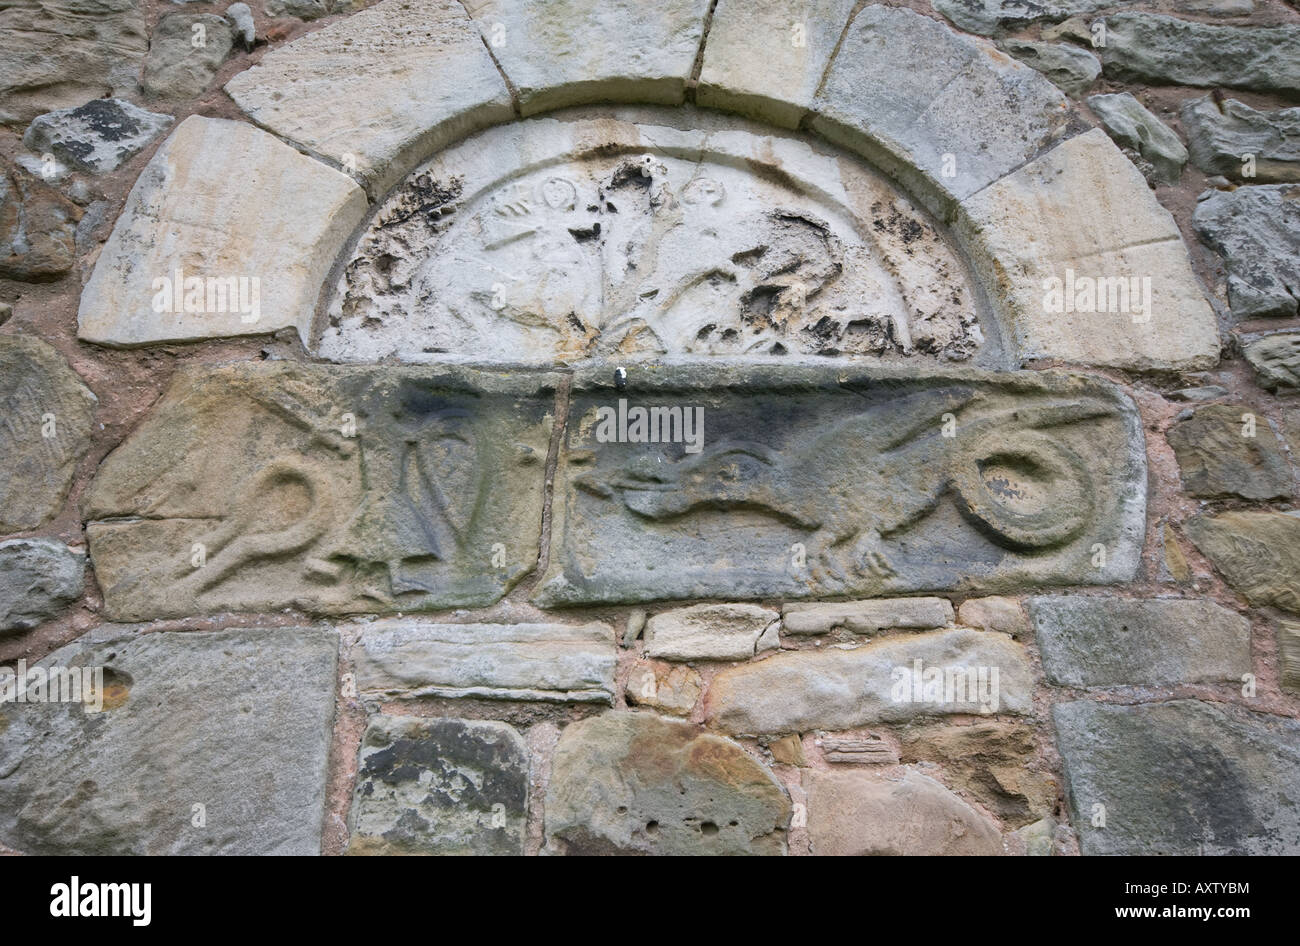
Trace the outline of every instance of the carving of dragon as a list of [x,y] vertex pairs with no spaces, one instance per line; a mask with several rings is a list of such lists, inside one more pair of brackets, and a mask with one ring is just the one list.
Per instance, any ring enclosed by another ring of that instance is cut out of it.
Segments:
[[[842,584],[848,579],[836,549],[848,548],[850,568],[859,574],[886,577],[895,573],[880,545],[883,538],[904,529],[928,515],[944,495],[954,493],[963,516],[994,543],[1026,552],[1061,545],[1076,537],[1092,519],[1094,495],[1088,468],[1079,455],[1041,430],[1112,414],[1111,406],[1086,398],[1053,401],[1049,404],[981,412],[982,395],[961,386],[912,395],[836,422],[803,441],[786,444],[780,452],[759,442],[728,439],[673,463],[658,453],[642,453],[608,475],[589,470],[575,477],[575,485],[589,494],[620,501],[633,513],[648,520],[668,520],[702,510],[754,509],[813,534],[806,544],[811,576],[822,584]],[[1025,498],[1011,478],[985,473],[993,469],[1017,471],[1050,483],[1051,499],[1040,508],[1016,508]],[[942,435],[944,415],[963,411],[974,416],[961,422],[951,438]]]

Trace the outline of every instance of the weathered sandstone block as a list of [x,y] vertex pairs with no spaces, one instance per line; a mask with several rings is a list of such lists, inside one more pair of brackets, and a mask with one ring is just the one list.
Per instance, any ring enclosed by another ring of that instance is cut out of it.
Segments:
[[457,369],[349,368],[281,363],[243,363],[197,368],[180,373],[152,415],[104,462],[85,502],[90,549],[109,615],[125,621],[229,610],[269,610],[296,607],[319,613],[376,612],[485,605],[496,600],[535,564],[541,525],[542,485],[553,404],[549,376],[516,377]]
[[537,598],[548,606],[680,598],[743,598],[902,594],[922,589],[999,590],[1042,582],[1103,583],[1131,576],[1143,530],[1144,458],[1133,409],[1110,385],[1068,376],[957,374],[918,378],[905,373],[859,369],[631,365],[627,390],[614,390],[612,372],[592,369],[576,376],[554,490],[551,565]]
[[84,586],[85,550],[72,549],[61,542],[47,539],[18,539],[0,543],[0,632],[32,628],[53,616],[66,605],[80,596]]
[[729,739],[702,731],[694,725],[645,713],[611,712],[566,726],[555,749],[545,808],[547,851],[579,855],[626,853],[670,855],[784,855],[791,807],[787,794],[768,769]]
[[81,458],[88,450],[96,398],[56,350],[37,338],[20,335],[0,335],[0,410],[5,420],[0,426],[0,529],[0,534],[37,528],[54,516],[62,505]]
[[479,34],[458,0],[387,0],[269,52],[255,66],[235,76],[224,88],[252,120],[357,176],[376,194],[382,193],[417,162],[474,130],[513,118],[509,92]]
[[1208,498],[1238,497],[1255,500],[1289,498],[1293,489],[1292,472],[1282,452],[1281,443],[1264,416],[1258,415],[1251,406],[1239,404],[1216,404],[1202,407],[1170,427],[1166,437],[1176,454],[1185,492],[1192,496]]
[[6,38],[0,56],[0,123],[22,125],[43,112],[77,105],[108,95],[129,95],[136,90],[136,74],[147,47],[147,26],[138,0],[13,0],[0,9],[0,33]]
[[643,707],[674,715],[689,716],[702,691],[701,675],[691,667],[679,664],[673,665],[658,662],[638,661],[629,673],[625,695],[629,704]]
[[980,720],[972,723],[932,723],[910,726],[901,733],[901,756],[904,763],[925,762],[941,764],[948,783],[971,793],[987,809],[1012,826],[1026,825],[1050,813],[1056,807],[1057,781],[1040,759],[1037,748],[1037,728],[1027,721]]
[[78,316],[80,338],[97,343],[124,346],[267,333],[294,326],[305,339],[321,285],[337,251],[365,211],[364,193],[352,181],[249,124],[191,116],[161,145],[137,181],[82,294]]
[[683,101],[686,83],[701,44],[709,0],[661,0],[652,4],[634,0],[548,0],[543,4],[524,0],[467,0],[466,7],[478,26],[489,49],[518,94],[519,107],[524,116],[579,103],[622,101],[678,105]]
[[1193,215],[1193,223],[1200,237],[1223,257],[1227,276],[1228,300],[1234,317],[1240,321],[1257,318],[1295,318],[1300,311],[1300,290],[1295,283],[1295,273],[1300,270],[1300,184],[1243,186],[1231,191],[1208,191],[1202,194]]
[[350,12],[362,5],[363,0],[266,0],[265,9],[267,15],[273,17],[290,16],[309,21],[337,13]]
[[1196,546],[1226,578],[1230,585],[1255,606],[1273,605],[1300,614],[1300,517],[1271,511],[1228,511],[1216,515],[1206,514],[1195,517],[1185,524],[1184,529]]
[[789,128],[796,128],[808,111],[857,0],[720,0],[713,12],[695,99],[698,105],[735,111]]
[[1066,44],[1013,40],[999,44],[1001,48],[1022,62],[1044,75],[1069,96],[1078,97],[1086,93],[1100,75],[1102,65],[1095,56],[1083,49]]
[[1093,95],[1088,98],[1088,104],[1101,120],[1109,135],[1120,145],[1139,155],[1141,160],[1152,166],[1148,176],[1155,182],[1177,184],[1188,158],[1188,152],[1177,134],[1141,104],[1131,93]]
[[871,633],[890,628],[912,628],[927,629],[946,626],[953,622],[954,615],[951,603],[943,598],[896,598],[837,603],[798,603],[784,605],[782,612],[782,627],[789,634],[820,634],[839,628],[861,633]]
[[764,634],[779,618],[778,613],[755,605],[737,604],[704,604],[660,613],[650,617],[645,629],[646,655],[676,661],[702,660],[746,660],[754,656]]
[[909,769],[900,776],[885,777],[863,772],[843,771],[808,771],[802,778],[808,799],[808,829],[813,854],[826,856],[907,855],[917,856],[998,855],[1003,854],[998,826],[933,779]]
[[1180,116],[1188,136],[1188,146],[1193,164],[1210,175],[1221,175],[1247,183],[1300,182],[1300,107],[1267,111],[1257,110],[1233,98],[1217,104],[1212,96],[1186,101],[1180,109]]
[[1211,601],[1169,599],[1147,600],[1074,596],[1047,596],[1028,599],[1047,678],[1054,684],[1078,687],[1133,685],[1169,685],[1198,682],[1237,681],[1252,669],[1250,622],[1246,618]]
[[76,253],[75,237],[77,225],[82,216],[81,210],[55,187],[39,177],[0,160],[0,278],[31,282],[45,282],[59,279],[72,268]]
[[174,119],[168,115],[149,112],[123,99],[94,99],[75,108],[54,111],[37,117],[23,135],[24,146],[37,153],[48,152],[69,165],[93,173],[103,173],[115,170],[170,127]]
[[597,623],[581,625],[545,624],[490,625],[486,624],[437,624],[407,619],[385,619],[365,625],[353,654],[359,694],[370,699],[437,697],[482,697],[492,699],[596,702],[613,703],[616,656],[612,627]]
[[1173,216],[1159,204],[1140,173],[1099,128],[1072,139],[964,201],[958,225],[967,235],[977,269],[993,289],[994,303],[1017,342],[1021,359],[1048,359],[1137,370],[1164,370],[1211,366],[1218,360],[1219,344],[1216,318],[1192,269]]
[[1245,27],[1212,25],[1153,13],[1131,12],[1104,17],[1106,44],[1098,50],[1106,77],[1123,81],[1208,87],[1213,86],[1294,93],[1300,90],[1300,26],[1290,24],[1273,27]]
[[[234,32],[226,18],[212,14],[170,13],[159,20],[150,37],[150,47],[141,72],[141,88],[147,96],[160,99],[183,100],[202,95],[234,45]],[[202,43],[196,44],[195,38],[202,35]]]
[[1006,31],[1014,31],[1037,22],[1053,22],[1088,13],[1112,5],[1108,0],[999,0],[934,0],[934,8],[962,29],[983,35],[996,35]]
[[1042,75],[984,41],[956,33],[939,22],[904,8],[868,5],[855,16],[815,100],[813,130],[860,153],[896,176],[934,211],[945,210],[1022,165],[1066,132],[1067,98]]
[[59,669],[60,693],[72,694],[65,681],[83,678],[63,672],[102,669],[102,686],[91,701],[0,703],[0,841],[27,854],[72,855],[319,854],[335,699],[338,640],[334,632],[299,627],[201,632],[113,633],[69,644],[39,663],[45,670]]
[[905,722],[918,717],[954,714],[1029,713],[1033,684],[1025,649],[1005,635],[960,628],[887,637],[857,648],[788,652],[723,670],[714,679],[705,696],[705,716],[711,724],[737,734],[764,734],[849,729],[881,722]]
[[1277,636],[1279,659],[1279,676],[1281,687],[1294,693],[1300,693],[1300,622],[1281,620],[1278,624]]
[[1002,632],[1018,638],[1023,636],[1029,629],[1029,621],[1019,602],[1013,598],[998,596],[971,598],[962,603],[957,611],[957,624],[978,629]]
[[1268,335],[1250,341],[1243,347],[1243,354],[1254,370],[1257,383],[1269,391],[1300,388],[1300,333],[1288,332]]
[[[1236,707],[1183,700],[1157,704],[1109,705],[1081,702],[1058,704],[1052,711],[1069,786],[1073,821],[1084,855],[1227,855],[1294,854],[1300,851],[1300,723],[1294,719],[1248,712]],[[1098,804],[1104,807],[1104,827],[1095,824]]]
[[489,855],[518,856],[522,854],[527,813],[529,760],[527,746],[514,728],[499,722],[383,716],[371,718],[359,751],[357,780],[350,817],[350,839],[347,853],[355,855]]
[[[899,754],[892,745],[876,736],[864,738],[823,736],[820,740],[823,757],[828,763],[859,765],[895,765],[899,763]],[[796,734],[785,738],[801,744]]]

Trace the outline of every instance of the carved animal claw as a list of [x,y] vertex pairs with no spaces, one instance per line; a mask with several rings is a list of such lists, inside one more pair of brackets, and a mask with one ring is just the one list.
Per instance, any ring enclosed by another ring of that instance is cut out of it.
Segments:
[[854,546],[854,563],[858,573],[863,576],[872,575],[881,578],[888,578],[896,576],[896,572],[880,548],[881,538],[877,530],[869,529],[859,534]]
[[828,589],[834,589],[845,585],[845,577],[828,548],[815,557],[811,558],[810,570],[811,576],[817,584]]
[[808,560],[811,577],[817,584],[830,588],[842,587],[846,582],[846,576],[835,557],[833,549],[834,537],[828,530],[820,529],[808,541]]

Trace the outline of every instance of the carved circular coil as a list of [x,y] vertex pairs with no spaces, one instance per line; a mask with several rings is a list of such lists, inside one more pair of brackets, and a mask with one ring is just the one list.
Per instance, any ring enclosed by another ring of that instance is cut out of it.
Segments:
[[996,446],[970,451],[959,463],[952,480],[960,509],[970,522],[1000,545],[1019,550],[1041,549],[1061,545],[1076,537],[1093,518],[1093,492],[1091,478],[1081,458],[1073,451],[1040,432],[1024,431],[999,439]]

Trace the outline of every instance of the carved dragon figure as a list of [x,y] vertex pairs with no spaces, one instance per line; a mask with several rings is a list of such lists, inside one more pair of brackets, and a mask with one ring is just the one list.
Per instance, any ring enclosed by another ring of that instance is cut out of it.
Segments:
[[[1022,551],[1053,547],[1076,537],[1093,517],[1093,490],[1086,464],[1076,453],[1040,430],[1113,413],[1109,405],[1089,399],[1061,400],[1047,405],[980,413],[982,396],[964,386],[909,396],[832,424],[802,444],[789,444],[780,452],[762,443],[730,439],[673,463],[658,453],[642,453],[608,476],[592,470],[575,477],[575,486],[593,495],[621,501],[632,513],[650,520],[668,520],[706,509],[754,509],[813,534],[806,545],[812,578],[832,586],[848,580],[835,549],[848,546],[851,568],[861,575],[891,576],[895,572],[881,548],[882,538],[903,530],[929,514],[945,494],[954,493],[964,517],[996,544]],[[1036,509],[1015,482],[1024,475],[1049,482],[1053,496]],[[959,425],[953,437],[943,436],[943,417],[963,410],[975,416]]]

